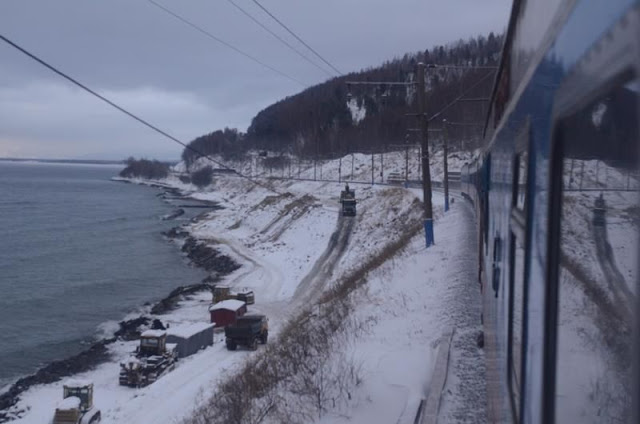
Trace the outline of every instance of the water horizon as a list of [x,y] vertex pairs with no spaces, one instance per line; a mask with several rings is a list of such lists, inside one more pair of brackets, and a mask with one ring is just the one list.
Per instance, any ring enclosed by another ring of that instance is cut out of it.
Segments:
[[[14,162],[0,161],[0,220],[5,228],[0,249],[0,334],[4,334],[4,342],[0,347],[0,389],[20,377],[32,373],[47,363],[79,353],[99,336],[108,334],[116,323],[145,304],[162,298],[177,286],[196,283],[206,276],[206,272],[189,266],[176,247],[165,239],[162,232],[178,225],[181,221],[163,221],[162,217],[172,212],[176,207],[158,197],[159,189],[111,181],[122,166],[107,164],[85,164]],[[188,219],[194,212],[188,212],[183,219]]]

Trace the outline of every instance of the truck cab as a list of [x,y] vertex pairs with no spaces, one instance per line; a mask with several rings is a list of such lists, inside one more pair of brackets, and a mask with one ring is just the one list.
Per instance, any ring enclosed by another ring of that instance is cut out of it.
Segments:
[[166,350],[166,332],[163,330],[148,330],[141,335],[140,342],[137,351],[137,356],[141,357],[158,356],[163,355]]
[[252,314],[239,317],[234,324],[229,325],[225,327],[226,346],[228,350],[236,350],[238,345],[246,346],[253,350],[257,350],[258,342],[262,344],[266,344],[268,339],[268,318],[264,315]]

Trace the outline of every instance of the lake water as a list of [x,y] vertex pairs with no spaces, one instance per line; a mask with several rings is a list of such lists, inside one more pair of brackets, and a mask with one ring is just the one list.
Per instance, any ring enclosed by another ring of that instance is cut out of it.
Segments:
[[157,197],[158,189],[109,181],[122,167],[18,163],[0,162],[0,341],[0,385],[35,370],[44,363],[77,353],[95,337],[99,325],[107,321],[120,320],[145,302],[161,299],[177,286],[199,282],[205,275],[203,271],[188,266],[176,247],[164,239],[160,232],[179,224],[179,221],[161,221],[162,217],[176,208]]

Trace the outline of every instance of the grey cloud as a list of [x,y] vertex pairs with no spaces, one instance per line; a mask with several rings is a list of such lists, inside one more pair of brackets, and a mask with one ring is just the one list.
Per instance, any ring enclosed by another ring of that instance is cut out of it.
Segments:
[[[103,94],[107,94],[136,113],[186,140],[224,126],[247,128],[253,115],[263,107],[303,88],[227,49],[171,17],[145,0],[3,0],[0,4],[0,32]],[[374,66],[395,56],[491,31],[502,31],[507,24],[510,0],[315,0],[261,0],[264,4],[343,72]],[[148,156],[179,155],[180,148],[167,147],[169,142],[90,97],[71,88],[67,82],[0,42],[0,156],[12,151],[24,156],[50,156],[79,157],[93,154],[123,157],[139,151]],[[156,0],[211,32],[275,67],[310,85],[326,80],[326,75],[280,44],[224,0]],[[233,0],[291,42],[296,42],[266,17],[250,0]]]

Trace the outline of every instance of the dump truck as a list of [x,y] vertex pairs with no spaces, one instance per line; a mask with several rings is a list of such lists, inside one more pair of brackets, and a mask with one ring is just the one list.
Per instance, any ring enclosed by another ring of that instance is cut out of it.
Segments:
[[257,350],[258,342],[262,344],[266,344],[268,339],[268,318],[264,315],[253,314],[247,315],[237,318],[236,322],[225,327],[226,346],[228,350],[236,350],[238,345],[246,346],[252,350]]
[[63,386],[63,400],[59,402],[54,413],[53,424],[92,424],[100,422],[101,418],[101,411],[93,405],[93,383],[87,381],[75,380],[69,380]]
[[350,190],[349,185],[346,183],[345,190],[341,191],[340,199],[339,201],[342,205],[342,216],[356,216],[356,205],[355,190]]
[[230,286],[220,285],[216,285],[213,290],[213,303],[215,304],[225,300],[232,299],[240,300],[244,302],[248,305],[251,305],[255,303],[255,296],[253,291],[248,289],[244,289],[236,293],[232,292]]
[[140,343],[135,352],[136,354],[120,365],[119,384],[131,387],[144,387],[156,381],[162,373],[173,366],[177,360],[176,344],[166,343],[167,333],[163,330],[147,330],[141,334]]

